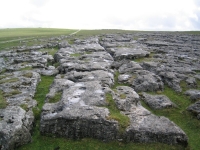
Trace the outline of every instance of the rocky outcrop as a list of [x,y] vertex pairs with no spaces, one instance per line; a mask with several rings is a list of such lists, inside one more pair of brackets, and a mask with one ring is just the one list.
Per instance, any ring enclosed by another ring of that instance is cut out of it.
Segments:
[[40,80],[40,76],[38,73],[31,71],[16,71],[18,72],[9,73],[5,73],[1,76],[3,77],[0,81],[0,89],[2,92],[2,98],[6,103],[6,104],[3,108],[1,105],[0,112],[0,145],[2,150],[14,149],[31,141],[31,131],[33,127],[34,118],[32,108],[36,107],[37,103],[33,98],[35,94],[37,85]]
[[[99,139],[105,141],[117,140],[131,142],[161,142],[169,144],[180,144],[187,145],[187,136],[180,128],[168,119],[164,117],[158,117],[152,114],[140,105],[140,96],[135,92],[142,91],[163,91],[163,83],[161,78],[154,73],[143,69],[140,64],[126,59],[130,59],[148,56],[150,53],[140,48],[115,48],[113,44],[113,49],[108,49],[104,46],[105,42],[109,43],[109,39],[114,38],[112,36],[105,40],[103,38],[100,47],[97,39],[76,40],[70,47],[62,48],[55,54],[56,61],[60,63],[59,73],[63,73],[57,75],[46,97],[45,105],[43,106],[40,123],[40,132],[44,135],[50,135],[75,139],[80,139],[86,137]],[[111,105],[116,106],[117,113],[119,113],[130,120],[128,124],[122,129],[120,121],[112,117],[113,110],[110,110]],[[117,83],[114,80],[114,70],[120,73],[118,81],[122,83],[127,83],[133,87],[123,86],[118,86],[112,90],[110,88]],[[119,37],[114,40],[115,44],[122,42],[122,46],[126,42],[131,40],[127,38],[120,39]],[[56,95],[56,91],[62,93],[57,102],[50,102],[49,100]],[[114,100],[114,105],[109,102]],[[135,41],[131,46],[135,47]],[[110,92],[111,97],[107,97]],[[124,55],[126,53],[129,55]]]
[[197,102],[189,106],[187,109],[188,110],[192,112],[196,115],[197,115],[197,117],[200,121],[200,101],[197,101]]
[[[31,131],[34,119],[32,109],[38,104],[33,98],[35,93],[36,87],[40,79],[40,75],[51,76],[56,76],[52,84],[46,97],[41,116],[40,125],[40,130],[41,134],[59,137],[64,137],[73,139],[90,138],[94,138],[106,141],[116,140],[128,142],[160,142],[168,144],[176,144],[187,145],[188,139],[186,134],[174,123],[165,117],[158,117],[147,110],[141,105],[140,100],[144,100],[152,109],[161,109],[176,106],[165,95],[152,95],[144,93],[137,94],[140,92],[162,92],[165,84],[177,92],[182,92],[183,83],[189,88],[197,88],[200,77],[199,73],[200,69],[199,52],[200,47],[199,36],[163,33],[136,33],[132,34],[107,34],[84,39],[73,39],[73,44],[69,44],[65,39],[68,37],[53,38],[46,40],[44,44],[30,47],[25,46],[19,47],[9,51],[0,52],[0,89],[5,103],[4,108],[0,108],[0,145],[1,149],[13,149],[31,141]],[[185,94],[190,96],[190,99],[198,102],[188,107],[188,110],[194,112],[199,120],[199,91],[195,90],[189,90]],[[112,116],[115,109],[117,114],[127,118],[129,123],[122,127],[120,120]],[[54,47],[57,46],[60,48],[54,56],[49,55],[43,48]],[[31,69],[31,71],[21,71],[24,69]],[[56,96],[56,101],[52,101]],[[56,63],[57,67],[52,66]]]

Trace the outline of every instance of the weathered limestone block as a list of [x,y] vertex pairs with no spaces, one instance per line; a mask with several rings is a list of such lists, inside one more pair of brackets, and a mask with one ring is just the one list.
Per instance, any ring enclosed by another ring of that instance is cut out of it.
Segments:
[[136,89],[134,90],[138,92],[155,91],[162,91],[164,87],[164,85],[160,77],[155,74],[148,71],[140,70],[142,71],[137,71],[135,75],[134,73],[133,75],[129,81],[134,89]]
[[132,105],[138,106],[137,105],[139,102],[139,96],[133,89],[133,88],[126,86],[119,86],[115,88],[117,89],[116,90],[113,95],[113,98],[119,110],[124,111],[130,111]]
[[192,112],[197,115],[197,117],[200,121],[200,101],[197,101],[197,102],[191,105],[187,108],[187,110]]
[[195,101],[200,99],[200,90],[187,90],[184,94],[188,95],[189,97],[190,95],[190,99]]
[[32,130],[34,118],[32,111],[27,112],[18,106],[9,106],[4,109],[0,109],[0,144],[1,150],[14,150],[15,148],[20,146],[26,144],[31,141],[31,136],[30,131]]
[[170,100],[167,96],[163,95],[151,95],[146,93],[142,93],[142,98],[147,105],[153,109],[162,109],[166,108],[175,107],[176,105],[170,101]]
[[129,63],[123,64],[123,65],[119,67],[119,72],[120,74],[129,73],[133,73],[137,70],[142,70],[143,69],[137,62],[131,61]]
[[141,106],[137,106],[132,109],[132,113],[131,111],[128,116],[129,116],[131,123],[131,125],[126,129],[126,133],[125,137],[127,142],[131,142],[129,141],[136,142],[144,143],[159,142],[169,144],[178,144],[187,146],[188,142],[188,139],[186,135],[183,130],[182,130],[174,123],[165,117],[161,116],[161,117],[153,115],[147,110]]
[[150,53],[146,51],[141,49],[142,48],[127,48],[124,47],[120,48],[114,48],[114,52],[115,51],[113,58],[114,56],[114,60],[130,59],[134,59],[144,57],[148,57]]

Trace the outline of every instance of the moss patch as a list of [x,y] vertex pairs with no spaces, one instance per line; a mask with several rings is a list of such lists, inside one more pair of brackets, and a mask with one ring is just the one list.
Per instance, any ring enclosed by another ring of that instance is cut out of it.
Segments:
[[58,50],[58,48],[46,48],[38,50],[41,52],[46,52],[50,55],[54,56],[54,55]]
[[80,57],[82,55],[79,53],[74,53],[69,55],[72,57]]
[[0,109],[2,109],[6,108],[6,107],[8,104],[5,99],[3,95],[3,93],[0,89]]
[[27,104],[21,104],[20,107],[26,111],[30,110],[29,109]]
[[33,75],[32,72],[28,72],[22,75],[27,78],[32,78]]
[[12,91],[7,93],[3,93],[4,98],[5,97],[10,97],[18,94],[22,94],[21,93],[20,91],[15,89],[15,90]]
[[126,95],[124,94],[120,94],[120,98],[122,99],[126,99]]
[[12,79],[1,80],[0,83],[1,84],[7,83],[11,83],[19,81],[19,79],[17,78],[10,78]]
[[59,92],[55,94],[55,96],[49,99],[49,103],[54,103],[58,102],[61,98],[62,94],[63,93]]
[[154,58],[152,57],[156,54],[152,52],[151,51],[150,55],[145,57],[134,59],[134,61],[139,63],[147,61],[146,62],[152,61]]
[[27,67],[21,68],[20,71],[28,70],[32,70],[33,68],[29,66]]

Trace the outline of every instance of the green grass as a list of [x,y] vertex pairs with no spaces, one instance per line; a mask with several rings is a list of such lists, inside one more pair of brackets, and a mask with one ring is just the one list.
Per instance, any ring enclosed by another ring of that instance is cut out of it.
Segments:
[[54,56],[54,55],[58,50],[58,48],[46,48],[38,50],[41,52],[46,52],[50,55]]
[[30,70],[34,69],[33,68],[29,66],[27,67],[21,68],[20,71]]
[[15,89],[15,90],[12,91],[7,93],[3,93],[4,98],[5,97],[10,97],[18,94],[22,94],[21,93],[20,91]]
[[49,99],[49,103],[55,103],[59,101],[60,101],[62,94],[63,93],[59,92],[55,94],[55,96]]
[[120,94],[120,98],[122,99],[126,99],[126,95],[124,94]]
[[80,57],[82,55],[79,53],[74,53],[69,55],[72,57]]
[[3,95],[3,91],[0,90],[0,109],[2,109],[6,108],[6,107],[8,104],[5,99]]
[[30,110],[29,109],[27,104],[21,104],[20,107],[26,111]]
[[31,40],[41,38],[48,38],[53,36],[66,35],[67,35],[76,31],[78,30],[65,29],[61,29],[45,28],[17,28],[15,29],[0,29],[0,50],[2,50],[6,48],[10,48],[14,46],[18,46],[21,44],[20,41],[26,41],[28,45],[34,45],[34,42],[28,42]]
[[86,54],[92,54],[92,52],[86,52],[82,53],[75,53],[69,55],[72,57],[79,57]]
[[145,57],[139,58],[132,60],[139,63],[143,62],[147,61],[145,62],[149,62],[153,60],[154,53],[152,51],[148,57]]
[[22,75],[27,78],[32,78],[33,75],[32,72],[28,72]]
[[[179,107],[175,108],[172,108],[160,110],[154,110],[149,107],[143,102],[142,101],[142,105],[153,113],[159,116],[164,116],[168,118],[176,124],[185,132],[189,139],[189,142],[188,149],[194,150],[198,150],[200,146],[199,140],[200,142],[200,131],[199,133],[200,125],[200,121],[196,119],[196,116],[186,110],[188,106],[192,104],[192,103],[187,96],[184,95],[182,91],[182,93],[177,93],[173,90],[167,86],[165,86],[164,91],[160,93],[165,95],[173,102]],[[157,93],[148,92],[151,94],[155,94]],[[185,86],[183,83],[182,86]]]
[[118,80],[118,76],[120,75],[118,71],[117,70],[114,74],[114,85],[110,88],[114,89],[112,90],[116,89],[117,86],[129,86],[129,84],[123,83],[119,83]]

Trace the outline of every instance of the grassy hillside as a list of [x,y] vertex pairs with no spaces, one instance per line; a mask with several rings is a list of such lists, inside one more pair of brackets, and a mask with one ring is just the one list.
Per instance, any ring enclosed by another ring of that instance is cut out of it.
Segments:
[[17,28],[15,29],[0,29],[0,50],[2,50],[8,48],[9,48],[20,45],[20,46],[23,45],[19,43],[22,41],[26,41],[40,38],[44,38],[43,39],[55,36],[66,35],[68,35],[78,30],[64,29],[60,29],[42,28]]

